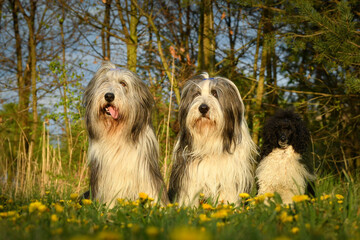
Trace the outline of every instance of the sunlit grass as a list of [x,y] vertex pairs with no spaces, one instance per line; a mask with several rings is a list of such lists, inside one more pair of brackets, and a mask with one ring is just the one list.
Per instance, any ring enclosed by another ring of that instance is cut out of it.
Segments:
[[359,224],[360,218],[358,185],[351,183],[337,183],[326,189],[319,185],[319,195],[315,198],[305,195],[294,196],[292,205],[283,205],[277,194],[268,193],[261,196],[253,196],[246,194],[239,194],[239,201],[235,204],[204,202],[197,207],[183,207],[176,203],[163,206],[157,203],[145,193],[139,193],[139,198],[135,201],[129,201],[125,199],[117,199],[116,206],[112,209],[91,200],[78,200],[79,194],[70,194],[61,198],[55,192],[46,192],[41,198],[25,200],[14,199],[4,194],[0,197],[0,232],[8,239],[169,239],[310,239],[337,239],[341,238],[359,239],[360,235]]

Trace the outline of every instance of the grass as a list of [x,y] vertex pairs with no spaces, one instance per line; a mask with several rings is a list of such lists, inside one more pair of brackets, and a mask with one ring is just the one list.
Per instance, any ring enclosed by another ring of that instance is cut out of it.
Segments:
[[326,177],[319,179],[317,183],[318,198],[311,198],[307,196],[297,196],[293,205],[285,206],[280,204],[279,195],[270,195],[254,197],[244,195],[237,204],[218,204],[204,203],[198,207],[191,208],[181,207],[176,204],[161,206],[155,203],[144,194],[140,194],[138,201],[117,200],[117,206],[111,210],[98,203],[86,200],[79,204],[78,195],[60,196],[54,191],[46,191],[43,196],[32,199],[13,199],[3,194],[0,199],[0,233],[8,239],[71,239],[75,240],[94,239],[360,239],[360,205],[359,184],[355,184],[350,180],[341,181]]

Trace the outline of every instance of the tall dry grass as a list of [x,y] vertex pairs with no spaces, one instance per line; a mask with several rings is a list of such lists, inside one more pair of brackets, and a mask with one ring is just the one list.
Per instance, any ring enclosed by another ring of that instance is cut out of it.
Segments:
[[[44,121],[41,131],[41,136],[38,142],[38,149],[31,159],[26,151],[27,139],[23,133],[20,134],[18,143],[15,147],[11,142],[10,137],[6,137],[0,144],[0,187],[2,194],[9,194],[16,198],[20,197],[25,198],[30,198],[36,194],[44,195],[46,191],[54,190],[60,195],[68,194],[70,192],[80,193],[86,190],[88,179],[88,172],[86,151],[81,149],[77,155],[77,159],[72,159],[73,153],[64,153],[61,148],[60,139],[51,139],[51,135],[49,130],[50,126]],[[86,149],[86,136],[83,142],[78,143],[82,149]],[[80,134],[86,134],[84,131]]]

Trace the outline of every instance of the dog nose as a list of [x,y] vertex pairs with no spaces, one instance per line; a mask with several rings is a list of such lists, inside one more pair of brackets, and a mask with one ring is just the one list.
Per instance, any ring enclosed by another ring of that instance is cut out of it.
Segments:
[[286,136],[284,135],[283,134],[280,138],[281,141],[284,142],[286,141]]
[[115,96],[113,93],[107,92],[109,93],[104,94],[106,95],[104,96],[106,101],[108,102],[112,102],[114,100]]
[[200,113],[205,114],[209,111],[209,106],[205,104],[201,104],[199,107],[199,109]]

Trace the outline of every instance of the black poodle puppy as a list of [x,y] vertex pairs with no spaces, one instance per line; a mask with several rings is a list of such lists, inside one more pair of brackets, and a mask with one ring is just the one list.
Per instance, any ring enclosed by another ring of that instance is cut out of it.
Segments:
[[[310,142],[310,134],[305,124],[299,115],[291,110],[280,110],[267,120],[263,129],[263,143],[261,151],[259,164],[256,170],[257,183],[258,187],[258,194],[271,193],[277,192],[281,196],[283,203],[287,204],[291,203],[293,195],[304,195],[306,187],[311,190],[311,186],[310,182],[315,180],[314,167],[312,161],[308,157],[308,149]],[[314,195],[313,191],[310,192]]]

